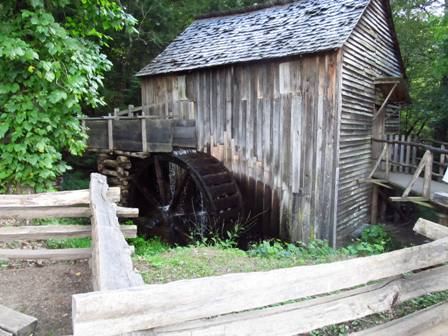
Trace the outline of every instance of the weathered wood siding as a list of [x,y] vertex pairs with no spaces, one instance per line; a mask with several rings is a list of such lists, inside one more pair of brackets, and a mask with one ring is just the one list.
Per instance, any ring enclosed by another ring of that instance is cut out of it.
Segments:
[[[338,198],[338,236],[342,237],[356,228],[359,224],[368,222],[371,188],[370,184],[358,184],[357,180],[366,177],[371,169],[372,150],[371,137],[376,98],[374,79],[380,77],[398,77],[402,76],[399,58],[389,23],[386,6],[382,0],[374,0],[369,6],[343,49],[342,92],[342,110],[340,144],[340,176]],[[393,113],[393,106],[388,106],[388,113]],[[393,127],[398,127],[395,119],[395,126],[390,122],[389,130]]]
[[219,68],[212,68],[180,75],[172,75],[144,78],[142,82],[143,105],[163,106],[160,113],[179,117],[194,116],[197,122],[198,149],[210,152],[232,170],[237,178],[252,216],[259,215],[264,235],[277,235],[294,240],[314,238],[332,239],[334,205],[336,193],[335,179],[338,108],[339,53],[333,52],[281,61],[235,65]]

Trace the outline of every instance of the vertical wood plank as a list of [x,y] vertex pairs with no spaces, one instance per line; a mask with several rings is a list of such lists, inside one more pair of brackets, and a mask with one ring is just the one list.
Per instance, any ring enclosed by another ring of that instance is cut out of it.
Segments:
[[433,166],[433,153],[429,151],[425,152],[428,154],[427,157],[425,164],[424,182],[423,187],[423,197],[430,199],[431,195],[432,172]]
[[[411,162],[411,147],[412,146],[408,145],[406,147],[406,154],[405,163],[407,166],[405,168],[405,173],[408,174],[410,173],[410,168],[409,166]],[[407,142],[410,142],[410,136],[407,137]]]
[[108,144],[109,150],[113,150],[114,146],[113,139],[113,120],[111,114],[108,114]]
[[146,116],[147,118],[147,107],[142,107],[142,117],[141,121],[142,137],[142,150],[144,153],[148,152],[147,137]]
[[[404,167],[401,165],[405,164],[405,145],[403,144],[402,143],[399,147],[399,152],[400,150],[399,156],[399,160],[400,164],[401,164],[399,168],[399,172],[401,173],[404,171]],[[401,135],[401,141],[405,142],[406,138],[405,135]]]

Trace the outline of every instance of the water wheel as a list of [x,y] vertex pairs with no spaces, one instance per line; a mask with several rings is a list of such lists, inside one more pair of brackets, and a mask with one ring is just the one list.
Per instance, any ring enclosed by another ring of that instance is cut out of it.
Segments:
[[140,210],[140,216],[139,231],[145,235],[157,235],[173,242],[186,242],[191,235],[203,235],[221,233],[227,230],[239,220],[243,218],[243,200],[237,184],[234,178],[221,162],[211,156],[204,153],[183,151],[171,154],[156,154],[141,163],[133,179],[134,185],[133,202]]

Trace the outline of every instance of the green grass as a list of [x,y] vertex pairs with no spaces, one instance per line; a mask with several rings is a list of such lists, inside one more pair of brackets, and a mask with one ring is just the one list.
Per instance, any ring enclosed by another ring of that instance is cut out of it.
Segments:
[[90,225],[90,218],[48,218],[46,219],[36,219],[32,220],[32,224],[35,225]]
[[47,240],[46,243],[47,248],[52,249],[58,249],[79,248],[87,248],[91,247],[91,238],[72,238],[68,239],[58,240],[53,239]]
[[[237,248],[225,248],[221,245],[214,246],[197,244],[185,247],[171,247],[156,238],[147,241],[141,238],[128,240],[136,249],[134,260],[146,283],[163,283],[183,279],[187,279],[218,275],[229,273],[263,271],[315,263],[334,261],[349,257],[346,252],[340,253],[336,250],[332,249],[324,242],[315,242],[310,249],[301,247],[301,250],[307,253],[287,253],[287,250],[283,250],[283,255],[263,255],[259,253],[271,242],[262,243],[256,250],[243,251]],[[280,243],[276,241],[273,245],[275,249],[281,250]],[[323,253],[327,249],[331,250],[335,253]]]

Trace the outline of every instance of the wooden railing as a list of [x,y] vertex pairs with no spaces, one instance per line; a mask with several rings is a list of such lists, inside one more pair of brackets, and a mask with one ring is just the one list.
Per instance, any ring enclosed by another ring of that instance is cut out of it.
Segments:
[[[373,182],[377,184],[384,185],[383,183],[389,181],[391,172],[413,175],[401,196],[393,199],[397,201],[404,201],[411,200],[409,196],[423,171],[423,187],[421,191],[422,196],[411,199],[415,202],[419,202],[431,199],[431,185],[433,180],[439,181],[443,178],[447,165],[447,160],[448,152],[442,143],[441,148],[422,143],[416,142],[416,139],[410,137],[389,135],[386,139],[373,139],[373,143],[378,143],[382,145],[381,153],[375,162],[373,169],[367,178],[362,180],[365,182]],[[373,177],[380,171],[384,172],[384,180]],[[445,203],[445,198],[439,202]]]
[[441,181],[448,166],[448,150],[446,144],[438,142],[421,141],[417,137],[401,135],[387,135],[385,139],[373,139],[373,141],[377,143],[388,144],[387,153],[388,153],[387,158],[383,158],[384,162],[381,166],[383,170],[386,170],[385,163],[386,159],[389,158],[389,171],[410,174],[414,174],[418,168],[419,164],[428,150],[432,156],[431,178],[434,180]]
[[[427,244],[369,257],[348,260],[327,264],[298,267],[264,272],[233,274],[125,289],[73,295],[73,316],[74,336],[137,335],[183,335],[187,336],[202,335],[292,335],[310,332],[318,328],[362,318],[372,314],[384,312],[403,302],[423,295],[448,289],[448,254],[448,229],[437,224],[420,219],[415,228],[417,232],[437,240]],[[445,314],[442,319],[435,315],[442,308],[436,307],[433,314],[425,312],[424,321],[420,319],[421,326],[427,329],[447,320]],[[361,335],[377,335],[373,331],[363,331]],[[318,298],[304,299],[323,294],[328,294]]]

